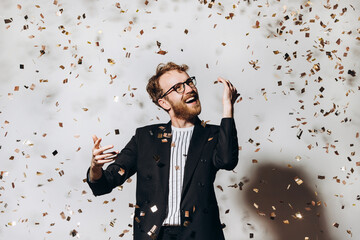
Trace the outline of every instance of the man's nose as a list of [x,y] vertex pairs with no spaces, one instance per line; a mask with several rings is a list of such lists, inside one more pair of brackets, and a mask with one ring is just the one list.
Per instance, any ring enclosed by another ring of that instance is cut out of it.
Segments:
[[196,87],[194,86],[193,88],[188,85],[189,84],[184,84],[185,86],[185,91],[184,92],[185,94],[190,92],[195,91]]

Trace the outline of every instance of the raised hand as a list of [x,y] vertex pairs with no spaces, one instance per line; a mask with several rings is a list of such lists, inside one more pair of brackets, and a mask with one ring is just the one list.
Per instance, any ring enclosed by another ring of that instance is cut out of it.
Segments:
[[116,159],[116,155],[120,152],[119,151],[105,152],[104,151],[108,150],[114,147],[113,145],[109,145],[102,147],[101,147],[100,143],[102,139],[97,137],[98,136],[94,135],[92,136],[94,144],[94,145],[92,149],[92,157],[90,171],[90,179],[91,181],[96,180],[100,178],[102,174],[102,166],[106,163],[112,162]]
[[237,91],[237,89],[233,86],[229,80],[224,79],[220,77],[218,77],[218,81],[222,83],[223,83],[224,87],[222,103],[223,103],[223,117],[233,117],[233,106],[236,100],[240,95]]

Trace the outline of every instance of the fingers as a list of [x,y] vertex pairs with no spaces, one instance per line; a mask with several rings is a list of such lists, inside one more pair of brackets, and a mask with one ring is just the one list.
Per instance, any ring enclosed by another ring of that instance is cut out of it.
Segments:
[[115,158],[117,154],[117,152],[111,152],[109,153],[99,155],[95,155],[94,158],[94,159],[99,160],[108,160],[105,158],[111,159],[107,157],[115,156],[111,158]]
[[101,167],[105,164],[108,163],[115,161],[116,158],[110,158],[108,159],[103,159],[99,160],[93,159],[92,162],[92,166]]
[[107,163],[112,162],[116,159],[114,158],[110,158],[112,159],[101,160],[97,160],[96,163],[98,165],[103,165]]
[[92,135],[92,137],[94,144],[95,144],[98,139],[99,138],[95,135]]
[[99,148],[95,148],[93,151],[93,155],[97,155],[103,153],[105,151],[114,147],[113,145],[109,145]]
[[225,88],[226,86],[232,91],[234,91],[235,88],[229,80],[221,78],[222,77],[218,77],[218,81],[219,81],[224,84]]
[[93,135],[94,145],[93,149],[99,149],[101,147],[100,143],[102,139],[100,138],[96,138],[96,141]]
[[222,77],[218,77],[218,81],[224,84],[224,89],[225,91],[227,86],[230,91],[231,91],[232,95],[233,96],[237,95],[237,90],[229,80],[221,78]]
[[[92,162],[92,166],[101,167],[106,163],[113,162],[116,158],[119,151],[114,151],[106,153],[100,154],[103,153],[98,151],[98,150],[94,150],[98,153],[94,154],[93,153]],[[109,146],[111,146],[110,144]]]
[[94,144],[92,151],[92,156],[91,167],[101,168],[104,164],[109,163],[115,161],[119,152],[118,150],[114,150],[110,152],[106,152],[106,154],[104,151],[108,150],[114,147],[113,145],[109,145],[102,147],[101,147],[100,143],[102,139],[97,137],[96,135],[92,135],[92,137]]
[[222,83],[226,86],[229,86],[229,84],[228,80],[226,80],[220,77],[218,77],[218,81]]

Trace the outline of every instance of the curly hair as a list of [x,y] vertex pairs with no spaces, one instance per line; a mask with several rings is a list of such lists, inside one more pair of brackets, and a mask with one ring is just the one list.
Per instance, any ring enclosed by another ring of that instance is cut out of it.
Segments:
[[156,74],[151,77],[148,82],[146,89],[152,100],[157,106],[161,107],[158,102],[158,100],[161,96],[163,93],[161,88],[159,82],[160,77],[167,72],[173,70],[177,70],[180,72],[185,72],[188,70],[188,66],[186,64],[178,65],[172,62],[169,62],[165,64],[164,63],[160,63],[157,67],[156,72]]

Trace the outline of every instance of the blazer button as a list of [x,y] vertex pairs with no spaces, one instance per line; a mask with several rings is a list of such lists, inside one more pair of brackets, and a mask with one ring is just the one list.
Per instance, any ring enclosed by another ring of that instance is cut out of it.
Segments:
[[204,184],[201,182],[198,183],[199,187],[204,187]]

